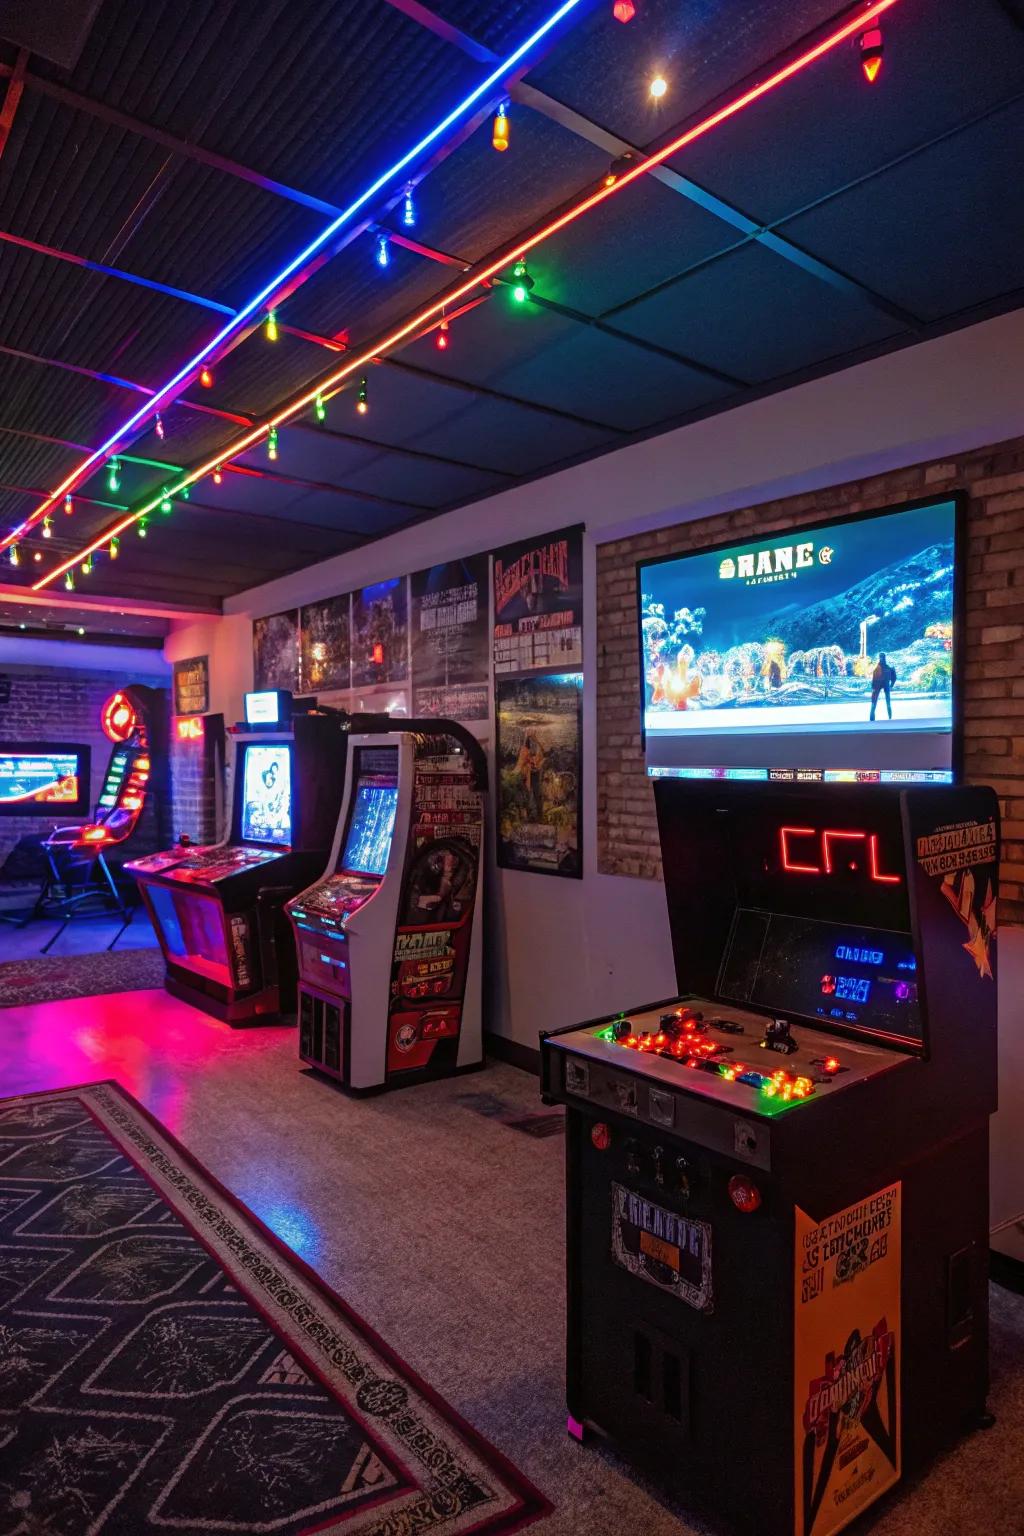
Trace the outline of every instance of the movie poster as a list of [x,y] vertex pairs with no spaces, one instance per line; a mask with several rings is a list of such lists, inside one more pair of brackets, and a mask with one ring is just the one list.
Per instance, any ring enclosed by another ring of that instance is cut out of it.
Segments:
[[411,576],[411,643],[414,716],[442,717],[464,722],[489,718],[488,655],[488,555],[478,555],[437,565]]
[[901,1184],[897,1182],[819,1222],[796,1208],[794,1283],[794,1448],[796,1536],[834,1536],[899,1479],[901,1470],[900,1364],[901,1334]]
[[497,679],[497,861],[500,867],[578,878],[582,877],[581,759],[582,673]]
[[352,599],[351,641],[352,659],[352,687],[362,688],[406,682],[408,675],[408,627],[407,584],[404,576],[365,587],[354,593]]
[[582,666],[582,601],[583,579],[582,526],[515,543],[493,553],[494,630],[493,647],[495,676],[534,671],[563,671]]
[[301,686],[304,693],[319,693],[334,690],[347,690],[350,685],[350,595],[346,594],[304,606],[300,611],[301,659]]
[[293,610],[253,620],[253,633],[254,690],[286,689],[294,693],[299,692],[299,657],[298,610]]

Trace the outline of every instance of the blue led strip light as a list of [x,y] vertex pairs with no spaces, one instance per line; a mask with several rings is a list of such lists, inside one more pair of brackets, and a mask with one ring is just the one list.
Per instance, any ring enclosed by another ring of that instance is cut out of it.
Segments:
[[543,23],[494,69],[452,110],[397,161],[353,200],[334,220],[244,306],[225,325],[182,369],[62,482],[32,514],[0,541],[1,551],[31,528],[55,502],[82,483],[85,474],[96,464],[105,459],[124,438],[159,407],[177,387],[189,379],[211,355],[253,315],[315,254],[323,249],[352,218],[390,184],[402,176],[428,150],[501,83],[523,58],[584,0],[565,0]]

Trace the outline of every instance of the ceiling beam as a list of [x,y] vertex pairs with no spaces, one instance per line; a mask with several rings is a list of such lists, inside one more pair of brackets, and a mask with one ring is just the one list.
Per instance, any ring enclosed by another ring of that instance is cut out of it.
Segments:
[[114,613],[126,616],[153,617],[178,620],[205,619],[223,614],[220,603],[209,605],[204,604],[144,601],[134,598],[114,599],[83,593],[66,593],[61,589],[39,593],[0,581],[0,602],[31,608],[67,609]]
[[29,58],[29,50],[22,48],[18,53],[14,65],[10,67],[8,83],[0,113],[0,159],[4,154],[24,88]]

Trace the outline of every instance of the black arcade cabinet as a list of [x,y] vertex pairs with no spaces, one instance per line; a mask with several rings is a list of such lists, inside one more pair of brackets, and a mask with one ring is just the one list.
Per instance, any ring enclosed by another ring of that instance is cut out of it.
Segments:
[[294,1007],[294,957],[283,904],[322,870],[334,833],[344,778],[345,748],[344,717],[335,712],[293,709],[291,696],[283,691],[246,694],[246,720],[233,730],[230,832],[225,841],[211,846],[181,845],[125,865],[136,880],[167,960],[166,986],[170,992],[233,1024],[251,1023]]
[[542,1038],[544,1094],[568,1106],[568,1401],[571,1433],[596,1425],[656,1478],[756,1536],[830,1536],[984,1416],[987,1384],[988,1122],[996,1106],[995,902],[999,852],[998,801],[988,788],[914,788],[680,783],[666,778],[654,785],[680,996]]

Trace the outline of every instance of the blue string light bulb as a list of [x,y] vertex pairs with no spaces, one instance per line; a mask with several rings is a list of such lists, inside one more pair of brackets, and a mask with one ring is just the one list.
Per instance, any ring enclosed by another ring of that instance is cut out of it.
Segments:
[[376,245],[376,252],[375,259],[378,266],[383,269],[388,267],[390,263],[390,244],[389,237],[383,233],[378,235]]
[[406,188],[404,196],[402,221],[404,226],[408,228],[414,227],[416,223],[416,211],[412,184],[410,183]]

